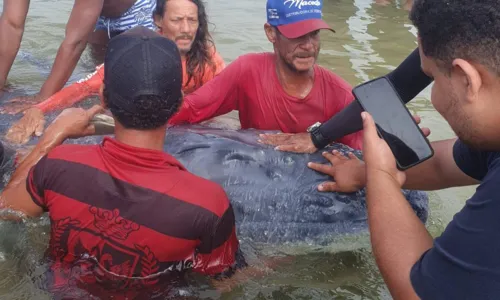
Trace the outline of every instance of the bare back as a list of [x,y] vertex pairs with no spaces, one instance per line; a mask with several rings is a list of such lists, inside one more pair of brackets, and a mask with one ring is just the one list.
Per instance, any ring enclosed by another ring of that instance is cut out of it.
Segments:
[[137,0],[104,0],[101,16],[107,17],[110,18],[115,18],[120,17],[124,13],[131,7],[132,7]]

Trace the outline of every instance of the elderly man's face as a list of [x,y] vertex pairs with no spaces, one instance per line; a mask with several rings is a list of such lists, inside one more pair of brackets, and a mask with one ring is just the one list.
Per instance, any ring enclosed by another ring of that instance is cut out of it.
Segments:
[[307,72],[313,68],[319,54],[320,48],[320,37],[319,30],[314,31],[294,39],[290,39],[281,34],[277,28],[276,30],[276,38],[274,44],[277,53],[288,66],[293,70],[297,72]]
[[198,8],[196,4],[189,0],[167,0],[164,14],[161,19],[155,21],[156,25],[160,28],[160,33],[171,40],[175,41],[182,55],[185,55],[191,48],[196,36],[199,25],[198,14]]

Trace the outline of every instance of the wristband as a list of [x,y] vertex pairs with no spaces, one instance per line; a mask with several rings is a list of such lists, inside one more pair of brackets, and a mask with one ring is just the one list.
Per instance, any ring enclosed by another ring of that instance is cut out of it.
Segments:
[[322,149],[328,145],[329,143],[328,139],[326,139],[323,135],[320,130],[320,127],[317,127],[310,132],[312,142],[317,149]]
[[310,134],[312,142],[317,149],[321,149],[325,147],[329,144],[329,142],[323,135],[320,130],[321,123],[320,122],[316,122],[316,123],[310,126],[307,130]]

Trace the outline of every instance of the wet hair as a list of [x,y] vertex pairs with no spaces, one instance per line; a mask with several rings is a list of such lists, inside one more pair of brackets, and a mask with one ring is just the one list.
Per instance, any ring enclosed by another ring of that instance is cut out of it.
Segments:
[[[195,89],[201,87],[203,83],[203,78],[205,74],[206,66],[210,67],[213,73],[215,73],[216,67],[214,63],[210,52],[211,50],[215,51],[215,44],[208,30],[208,18],[206,12],[204,3],[200,0],[190,0],[198,7],[198,20],[199,24],[197,32],[191,48],[186,55],[186,72],[188,76],[185,86],[187,86],[193,80]],[[154,14],[162,18],[166,10],[166,2],[170,0],[158,0]]]
[[417,29],[420,36],[423,54],[436,60],[438,66],[449,74],[452,67],[452,62],[456,57],[481,64],[500,76],[500,5],[498,0],[415,0],[409,15],[410,19]]
[[182,98],[174,99],[163,99],[156,95],[143,95],[133,100],[134,106],[138,108],[138,110],[134,112],[130,112],[122,108],[117,104],[121,101],[114,101],[113,97],[105,88],[103,92],[104,100],[106,105],[119,123],[127,129],[146,130],[156,129],[166,124],[171,117],[178,111],[182,103]]

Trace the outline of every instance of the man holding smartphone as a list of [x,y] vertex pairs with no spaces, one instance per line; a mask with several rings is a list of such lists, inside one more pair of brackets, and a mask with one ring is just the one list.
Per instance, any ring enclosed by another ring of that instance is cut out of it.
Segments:
[[[373,250],[378,266],[394,299],[500,299],[500,216],[500,144],[500,121],[498,117],[500,85],[500,7],[497,0],[471,1],[415,0],[409,17],[417,28],[422,70],[435,81],[432,92],[432,105],[446,120],[459,138],[433,142],[434,157],[404,172],[397,170],[394,157],[386,142],[378,137],[373,120],[369,114],[363,112],[364,144],[364,163],[354,157],[347,158],[337,154],[328,154],[333,166],[314,165],[310,167],[336,177],[336,191],[354,191],[366,185],[369,227]],[[434,240],[412,210],[399,189],[433,190],[479,184],[475,193],[447,226],[442,235]]]

